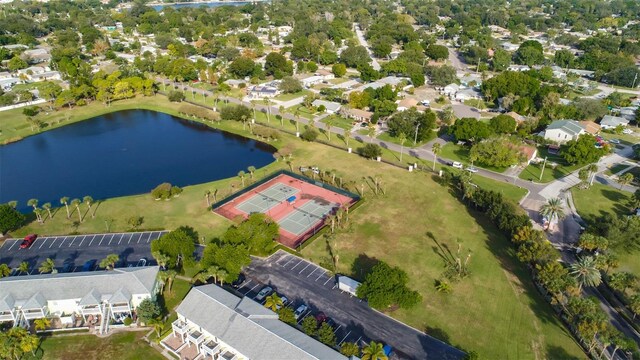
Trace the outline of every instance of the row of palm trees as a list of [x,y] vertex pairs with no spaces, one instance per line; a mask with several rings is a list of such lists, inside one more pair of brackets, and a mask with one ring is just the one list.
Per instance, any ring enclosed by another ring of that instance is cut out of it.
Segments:
[[[92,207],[95,203],[94,199],[90,196],[85,196],[82,200],[75,198],[71,200],[66,196],[59,199],[60,204],[65,206],[67,217],[69,220],[73,211],[70,211],[69,206],[76,208],[79,222],[83,222],[84,218],[80,209],[80,205],[84,203],[87,207],[87,213],[90,213],[92,218],[95,218],[95,212],[91,212]],[[32,207],[37,220],[40,224],[45,222],[44,213],[48,214],[48,219],[53,219],[55,212],[52,212],[53,207],[50,202],[44,203],[40,208],[38,199],[33,198],[27,201],[27,205]],[[18,203],[17,201],[9,201],[8,204],[14,208],[16,208]]]

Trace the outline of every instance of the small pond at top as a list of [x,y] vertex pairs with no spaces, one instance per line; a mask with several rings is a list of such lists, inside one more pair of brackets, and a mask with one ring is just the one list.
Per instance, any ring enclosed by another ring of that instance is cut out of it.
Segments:
[[55,207],[60,206],[59,199],[64,196],[79,198],[88,195],[96,200],[150,192],[154,187],[163,182],[168,182],[182,187],[236,176],[241,169],[246,172],[249,166],[262,167],[272,162],[275,149],[269,145],[239,136],[213,129],[198,123],[183,120],[164,113],[144,110],[131,110],[112,113],[55,129],[0,147],[0,203],[17,200],[20,211],[28,211],[27,201],[32,198],[38,199],[40,205],[49,202]]

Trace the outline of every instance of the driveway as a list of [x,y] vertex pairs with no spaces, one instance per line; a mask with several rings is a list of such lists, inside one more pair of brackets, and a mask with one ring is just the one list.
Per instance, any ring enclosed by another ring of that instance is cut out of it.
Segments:
[[142,258],[146,258],[149,264],[154,262],[150,248],[150,242],[162,236],[167,231],[155,231],[151,232],[115,233],[63,236],[50,236],[37,238],[29,249],[20,249],[21,239],[8,239],[0,247],[0,263],[4,263],[15,269],[20,263],[25,261],[29,263],[32,274],[37,274],[39,265],[47,258],[53,259],[57,268],[62,269],[65,263],[70,263],[77,267],[81,267],[87,260],[95,260],[100,261],[110,254],[117,254],[128,264],[135,264]]
[[361,29],[359,24],[354,24],[356,34],[361,46],[365,47],[372,61],[371,65],[374,70],[378,71],[382,68],[378,62],[375,58],[372,53]]
[[406,359],[461,359],[465,354],[457,349],[370,308],[367,303],[337,289],[335,278],[326,270],[308,261],[282,251],[279,251],[265,259],[255,258],[245,270],[247,279],[239,290],[243,295],[252,296],[265,285],[270,285],[280,294],[286,296],[293,304],[294,308],[303,302],[310,307],[311,313],[305,316],[312,316],[319,311],[323,312],[336,323],[336,337],[339,344],[348,341],[362,343],[374,340],[388,344],[393,348],[397,358]]

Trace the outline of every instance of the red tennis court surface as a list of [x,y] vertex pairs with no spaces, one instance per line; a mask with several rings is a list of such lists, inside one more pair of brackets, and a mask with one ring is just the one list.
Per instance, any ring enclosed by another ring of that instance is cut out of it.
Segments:
[[313,235],[323,226],[326,216],[335,212],[340,206],[349,207],[355,199],[348,196],[340,194],[307,181],[300,180],[285,174],[281,174],[250,190],[234,198],[214,209],[215,212],[229,219],[239,216],[248,217],[249,214],[256,212],[265,213],[280,225],[280,235],[279,242],[288,247],[294,248]]

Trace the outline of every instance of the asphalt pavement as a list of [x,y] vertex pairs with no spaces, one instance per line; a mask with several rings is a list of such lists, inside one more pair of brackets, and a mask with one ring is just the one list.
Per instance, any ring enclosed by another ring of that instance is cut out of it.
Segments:
[[48,258],[53,259],[57,268],[60,270],[68,263],[72,264],[72,268],[82,267],[87,260],[96,260],[96,264],[110,254],[118,254],[122,262],[122,266],[137,264],[140,259],[147,259],[147,265],[154,263],[150,248],[150,243],[164,234],[168,231],[154,231],[150,232],[114,233],[62,236],[45,236],[37,238],[29,248],[21,249],[20,244],[24,239],[8,239],[0,247],[0,263],[4,263],[15,269],[20,263],[25,261],[29,263],[32,274],[37,274],[39,265]]
[[334,321],[336,338],[339,345],[345,342],[356,342],[362,345],[372,340],[390,345],[394,350],[395,358],[404,359],[462,359],[465,353],[439,340],[425,334],[369,307],[366,302],[338,289],[335,277],[326,270],[304,259],[294,256],[283,251],[279,251],[265,259],[254,258],[251,263],[245,270],[246,279],[238,290],[245,296],[253,297],[267,284],[276,290],[278,294],[286,296],[291,302],[294,309],[304,302],[311,310],[303,316],[312,316],[321,310]]

